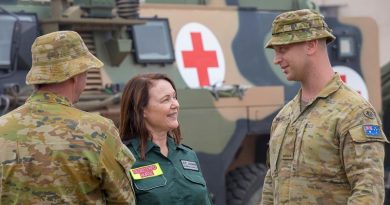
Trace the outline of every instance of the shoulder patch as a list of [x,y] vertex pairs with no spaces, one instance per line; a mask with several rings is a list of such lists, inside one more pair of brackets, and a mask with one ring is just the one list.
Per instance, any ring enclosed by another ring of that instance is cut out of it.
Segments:
[[379,126],[377,125],[363,125],[364,132],[367,137],[372,138],[381,137],[381,130]]
[[380,142],[388,142],[385,136],[382,132],[382,130],[380,126],[379,125],[371,124],[367,124],[365,125],[360,125],[353,128],[352,128],[348,131],[353,141],[359,143],[371,142],[375,141]]
[[364,116],[365,116],[370,119],[375,119],[375,113],[373,109],[371,108],[367,108],[366,110],[365,108],[363,112]]

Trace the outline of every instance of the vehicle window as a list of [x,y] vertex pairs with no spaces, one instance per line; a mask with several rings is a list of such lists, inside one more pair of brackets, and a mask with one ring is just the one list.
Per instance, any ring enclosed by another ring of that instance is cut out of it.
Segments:
[[0,55],[0,64],[1,68],[9,68],[11,62],[10,61],[10,57],[11,47],[13,28],[16,20],[14,17],[6,15],[0,15],[0,22],[2,29],[0,29],[0,46],[1,50]]

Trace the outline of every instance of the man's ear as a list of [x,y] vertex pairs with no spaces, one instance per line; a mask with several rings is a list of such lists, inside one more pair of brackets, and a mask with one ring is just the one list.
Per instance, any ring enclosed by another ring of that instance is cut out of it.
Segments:
[[77,85],[79,80],[78,75],[76,75],[69,79],[70,80],[70,84],[71,82],[72,84],[73,89],[76,89]]
[[83,73],[79,74],[78,74],[72,77],[72,81],[73,79],[74,83],[79,83],[77,82],[81,80],[79,79],[83,78],[81,77]]
[[306,53],[306,54],[310,56],[312,55],[318,50],[319,46],[319,42],[316,38],[315,40],[311,40],[306,42],[306,47],[305,45]]
[[77,75],[74,76],[69,79],[69,80],[74,83],[77,81],[77,77],[76,79]]

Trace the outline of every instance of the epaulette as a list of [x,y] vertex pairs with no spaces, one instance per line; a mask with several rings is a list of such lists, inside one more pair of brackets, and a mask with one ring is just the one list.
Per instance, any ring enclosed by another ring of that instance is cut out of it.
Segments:
[[184,144],[180,144],[183,146],[190,149],[191,150],[193,149],[189,146]]

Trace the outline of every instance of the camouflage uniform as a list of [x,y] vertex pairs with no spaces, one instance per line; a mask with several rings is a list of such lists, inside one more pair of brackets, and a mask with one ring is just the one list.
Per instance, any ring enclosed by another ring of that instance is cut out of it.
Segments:
[[[135,161],[134,156],[121,142],[117,129],[111,121],[96,114],[87,113],[73,107],[68,99],[50,92],[37,91],[30,96],[25,104],[0,118],[0,176],[1,180],[0,193],[0,204],[135,204],[134,194],[130,176],[128,172]],[[89,53],[78,34],[74,32],[56,32],[38,38],[33,45],[33,66],[27,78],[27,84],[36,84],[52,82],[61,82],[79,73],[93,67],[101,67],[102,63]],[[83,60],[83,64],[76,62]],[[73,60],[72,64],[67,63]]]
[[[337,73],[330,82],[323,88],[315,99],[310,102],[301,111],[301,91],[280,111],[273,121],[271,129],[271,137],[269,145],[269,155],[270,167],[265,178],[261,205],[273,204],[358,204],[383,204],[384,198],[384,144],[387,140],[381,129],[381,121],[372,106],[357,93],[348,87],[341,81],[340,77]],[[271,39],[267,46],[272,47],[277,39]],[[293,16],[295,12],[287,12],[287,16]],[[312,39],[316,39],[316,37],[307,36]]]

